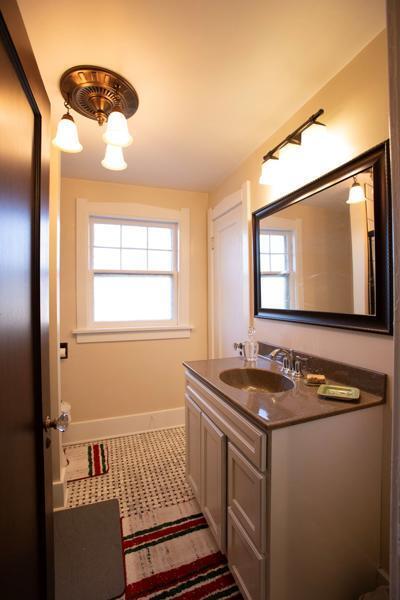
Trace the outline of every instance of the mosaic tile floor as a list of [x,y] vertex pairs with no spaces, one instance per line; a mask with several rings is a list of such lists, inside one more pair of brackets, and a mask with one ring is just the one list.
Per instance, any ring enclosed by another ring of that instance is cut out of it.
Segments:
[[107,474],[67,483],[68,494],[66,507],[70,508],[118,497],[122,517],[167,507],[193,499],[193,494],[185,479],[185,458],[184,427],[175,428],[104,440],[108,447],[110,468]]

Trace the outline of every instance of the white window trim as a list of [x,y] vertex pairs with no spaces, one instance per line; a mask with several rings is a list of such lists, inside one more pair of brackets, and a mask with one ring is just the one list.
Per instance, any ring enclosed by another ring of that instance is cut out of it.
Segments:
[[[189,299],[190,219],[189,208],[184,208],[176,210],[134,203],[114,203],[92,202],[82,198],[76,198],[76,271],[77,327],[73,332],[78,343],[109,342],[120,341],[188,338],[193,327],[189,323]],[[147,221],[178,223],[179,233],[178,249],[179,271],[177,301],[177,321],[173,324],[141,323],[137,326],[122,326],[118,323],[109,327],[91,327],[91,303],[92,293],[89,274],[90,254],[90,221],[91,217],[137,218]]]

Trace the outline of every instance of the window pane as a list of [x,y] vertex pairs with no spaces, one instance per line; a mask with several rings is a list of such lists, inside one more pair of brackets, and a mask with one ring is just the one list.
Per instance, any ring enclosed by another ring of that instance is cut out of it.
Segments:
[[173,304],[172,300],[173,282],[172,276],[130,275],[94,275],[94,321],[124,321],[169,320],[173,318]]
[[173,271],[172,262],[172,252],[168,251],[154,251],[148,250],[148,269],[155,271]]
[[117,249],[120,245],[120,231],[121,225],[111,224],[94,223],[93,227],[94,237],[93,246],[117,247]]
[[93,269],[120,269],[120,249],[102,248],[93,248]]
[[122,269],[131,270],[147,270],[147,250],[141,250],[121,249],[121,263]]
[[129,248],[147,248],[147,227],[142,226],[138,226],[122,225],[122,247]]
[[276,272],[286,271],[287,270],[287,266],[286,255],[282,254],[271,254],[271,271]]
[[263,308],[289,308],[288,287],[288,278],[285,276],[265,276],[261,278],[261,304]]
[[172,250],[172,231],[170,228],[162,227],[149,227],[148,232],[148,247],[152,249],[161,249]]
[[270,251],[269,248],[269,240],[270,236],[266,234],[261,234],[260,237],[260,252],[267,253]]
[[270,251],[272,252],[270,253],[283,253],[287,251],[285,247],[285,236],[283,235],[271,235],[270,241],[271,247]]
[[270,258],[269,254],[261,254],[260,256],[260,260],[261,272],[268,272],[271,270],[270,265]]

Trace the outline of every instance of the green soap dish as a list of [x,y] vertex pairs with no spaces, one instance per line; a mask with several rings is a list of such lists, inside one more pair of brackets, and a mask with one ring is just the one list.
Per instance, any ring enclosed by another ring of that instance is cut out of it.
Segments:
[[340,386],[325,384],[320,385],[317,391],[318,395],[324,398],[328,398],[343,401],[353,402],[358,400],[360,397],[360,390],[354,387]]

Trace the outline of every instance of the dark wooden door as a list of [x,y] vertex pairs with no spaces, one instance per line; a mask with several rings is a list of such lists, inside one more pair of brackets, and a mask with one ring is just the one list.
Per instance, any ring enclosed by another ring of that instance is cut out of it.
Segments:
[[42,600],[53,598],[51,460],[48,436],[44,433],[42,424],[49,407],[48,315],[47,264],[48,244],[47,235],[48,175],[48,121],[49,105],[18,8],[14,0],[0,0],[0,387],[1,403],[0,426],[0,544],[1,598]]

